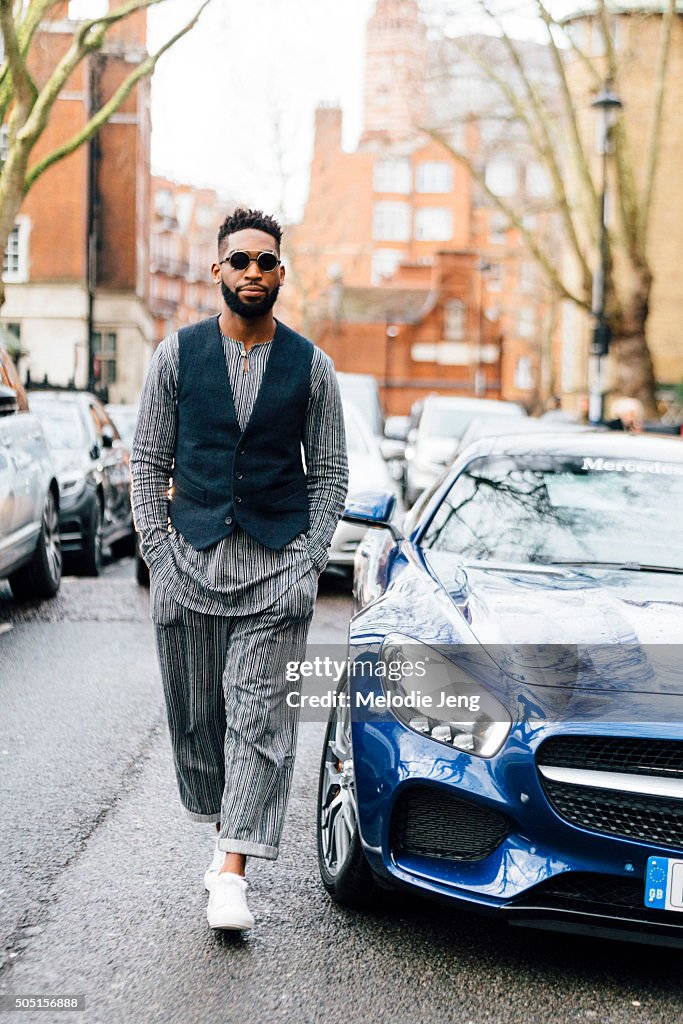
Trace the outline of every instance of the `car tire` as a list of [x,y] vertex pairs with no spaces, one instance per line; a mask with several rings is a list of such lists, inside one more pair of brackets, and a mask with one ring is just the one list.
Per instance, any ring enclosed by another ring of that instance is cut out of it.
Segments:
[[93,509],[87,533],[84,539],[83,549],[75,560],[75,567],[77,572],[82,575],[96,577],[100,575],[102,567],[103,551],[103,511],[100,499],[96,496],[94,500]]
[[58,592],[61,582],[63,562],[59,532],[59,519],[56,501],[52,491],[48,491],[44,504],[38,543],[31,561],[26,566],[9,576],[9,582],[15,599],[46,598],[54,597]]
[[[359,829],[353,772],[350,709],[337,706],[332,710],[326,731],[320,769],[317,809],[317,845],[319,870],[323,886],[336,902],[349,907],[370,907],[377,903],[380,891],[363,851]],[[336,695],[348,694],[348,684],[344,679]]]
[[136,533],[131,526],[131,532],[127,534],[118,540],[111,544],[111,553],[115,558],[130,557],[136,555]]

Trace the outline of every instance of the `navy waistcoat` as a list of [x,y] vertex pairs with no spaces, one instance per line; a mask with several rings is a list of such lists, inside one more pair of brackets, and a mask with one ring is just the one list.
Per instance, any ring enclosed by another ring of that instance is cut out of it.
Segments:
[[301,448],[310,389],[313,344],[278,321],[269,357],[250,418],[243,432],[237,419],[217,316],[179,330],[179,367],[177,389],[178,420],[170,517],[173,524],[198,551],[212,546],[235,529],[236,524],[269,549],[280,549],[309,527],[307,483],[302,461]]

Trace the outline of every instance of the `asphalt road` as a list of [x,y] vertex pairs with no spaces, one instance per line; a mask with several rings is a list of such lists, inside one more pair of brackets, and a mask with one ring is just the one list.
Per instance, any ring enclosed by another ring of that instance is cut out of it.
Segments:
[[[251,903],[258,927],[245,937],[211,932],[206,925],[202,875],[213,845],[211,826],[195,826],[184,817],[177,798],[145,594],[134,583],[132,560],[110,566],[99,580],[66,579],[56,601],[19,609],[0,583],[0,994],[86,995],[84,1013],[26,1012],[18,1020],[86,1024],[241,1024],[390,1021],[399,1024],[511,1022],[671,1022],[683,1019],[680,953],[506,928],[497,923],[395,893],[374,913],[354,914],[332,905],[318,881],[314,836],[316,783],[323,724],[302,724],[293,792],[278,862],[250,861]],[[340,585],[323,581],[312,632],[313,643],[344,643],[351,599]]]

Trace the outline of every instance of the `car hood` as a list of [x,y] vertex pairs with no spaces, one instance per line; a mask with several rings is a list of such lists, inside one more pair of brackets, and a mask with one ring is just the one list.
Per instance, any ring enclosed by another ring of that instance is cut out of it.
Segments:
[[459,616],[464,619],[475,638],[502,670],[517,680],[538,685],[577,687],[583,674],[593,688],[598,686],[613,690],[652,692],[655,679],[659,692],[683,693],[683,660],[679,644],[683,635],[683,575],[598,569],[506,567],[463,564],[457,556],[429,552],[425,555],[430,569],[447,592]]
[[81,475],[86,476],[90,469],[91,463],[87,453],[71,449],[64,449],[52,448],[52,454],[57,474],[60,479],[72,476]]

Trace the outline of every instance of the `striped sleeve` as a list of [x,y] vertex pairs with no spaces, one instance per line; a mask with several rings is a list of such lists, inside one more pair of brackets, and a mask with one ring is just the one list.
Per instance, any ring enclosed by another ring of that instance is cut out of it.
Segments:
[[319,572],[323,570],[328,559],[327,550],[344,507],[348,484],[348,470],[342,402],[333,363],[329,357],[316,346],[311,367],[311,392],[304,430],[304,449],[307,472],[310,524],[307,538],[312,559]]
[[137,423],[131,451],[132,505],[135,526],[140,538],[140,545],[143,558],[151,566],[164,552],[169,542],[168,513],[168,491],[175,450],[177,423],[176,391],[178,368],[178,339],[175,333],[162,341],[153,356],[140,401]]

